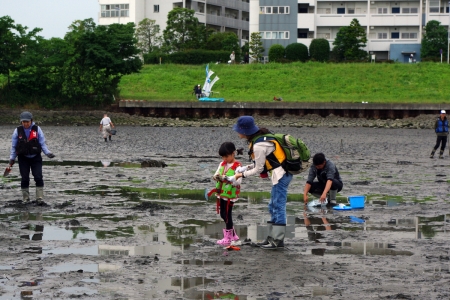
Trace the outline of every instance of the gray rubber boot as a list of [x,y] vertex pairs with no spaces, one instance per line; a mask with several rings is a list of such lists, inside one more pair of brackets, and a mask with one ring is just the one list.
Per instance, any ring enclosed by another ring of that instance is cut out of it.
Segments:
[[28,202],[30,201],[29,194],[29,188],[25,188],[27,189],[22,189],[23,202]]
[[430,158],[433,158],[435,153],[435,150],[433,149],[430,155]]
[[442,150],[440,150],[439,157],[441,159],[445,158],[443,156],[444,151]]
[[274,250],[282,248],[284,248],[284,241],[286,229],[286,225],[284,223],[283,225],[279,224],[273,224],[272,229],[272,237],[268,238],[269,243],[270,244],[261,246],[262,249],[269,250]]
[[37,201],[41,201],[43,200],[44,192],[44,187],[36,187],[36,199]]
[[272,237],[270,236],[272,231],[273,222],[268,221],[267,224],[268,232],[268,236],[261,242],[254,244],[259,247],[266,245],[270,244],[269,243],[268,239]]
[[336,198],[337,194],[337,190],[329,190],[329,198],[328,200],[330,205],[334,205],[333,206],[337,204]]

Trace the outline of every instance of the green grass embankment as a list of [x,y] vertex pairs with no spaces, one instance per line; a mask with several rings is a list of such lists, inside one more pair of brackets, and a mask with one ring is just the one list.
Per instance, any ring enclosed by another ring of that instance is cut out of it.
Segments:
[[[450,103],[450,68],[447,64],[431,63],[407,64],[330,64],[309,62],[311,63],[230,65],[224,64],[210,64],[210,68],[216,73],[210,77],[219,76],[220,80],[215,83],[213,91],[218,92],[213,97],[223,97],[228,102],[272,102],[274,96],[283,98],[285,102],[357,102],[366,101],[370,103]],[[120,85],[120,99],[166,101],[197,101],[191,93],[194,85],[199,84],[203,85],[205,78],[205,65],[200,66],[165,64],[161,65],[145,65],[140,73],[122,77]]]

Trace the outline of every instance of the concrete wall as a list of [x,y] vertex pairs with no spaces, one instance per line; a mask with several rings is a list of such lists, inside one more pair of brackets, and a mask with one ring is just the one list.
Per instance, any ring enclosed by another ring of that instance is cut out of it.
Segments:
[[414,55],[414,59],[416,59],[416,63],[417,62],[421,61],[421,44],[391,44],[390,47],[390,59],[395,61],[407,63],[409,62],[409,57],[411,53]]

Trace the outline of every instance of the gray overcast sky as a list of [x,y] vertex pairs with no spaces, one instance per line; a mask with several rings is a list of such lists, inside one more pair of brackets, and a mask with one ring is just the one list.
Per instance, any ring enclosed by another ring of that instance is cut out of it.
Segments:
[[100,8],[98,0],[0,0],[0,17],[7,15],[11,17],[15,22],[15,24],[20,24],[28,27],[28,31],[35,28],[40,28],[43,30],[38,34],[47,39],[54,37],[63,38],[72,22],[76,20],[82,20],[92,18],[97,25],[98,23],[98,15]]

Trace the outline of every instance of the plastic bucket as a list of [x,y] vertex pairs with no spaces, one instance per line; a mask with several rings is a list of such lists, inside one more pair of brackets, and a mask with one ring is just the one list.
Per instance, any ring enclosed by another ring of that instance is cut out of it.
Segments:
[[360,195],[356,195],[358,196],[348,196],[348,201],[351,207],[351,208],[355,209],[360,208],[364,208],[366,196]]
[[111,135],[116,135],[116,132],[118,132],[114,129],[113,129],[109,132],[111,132]]

